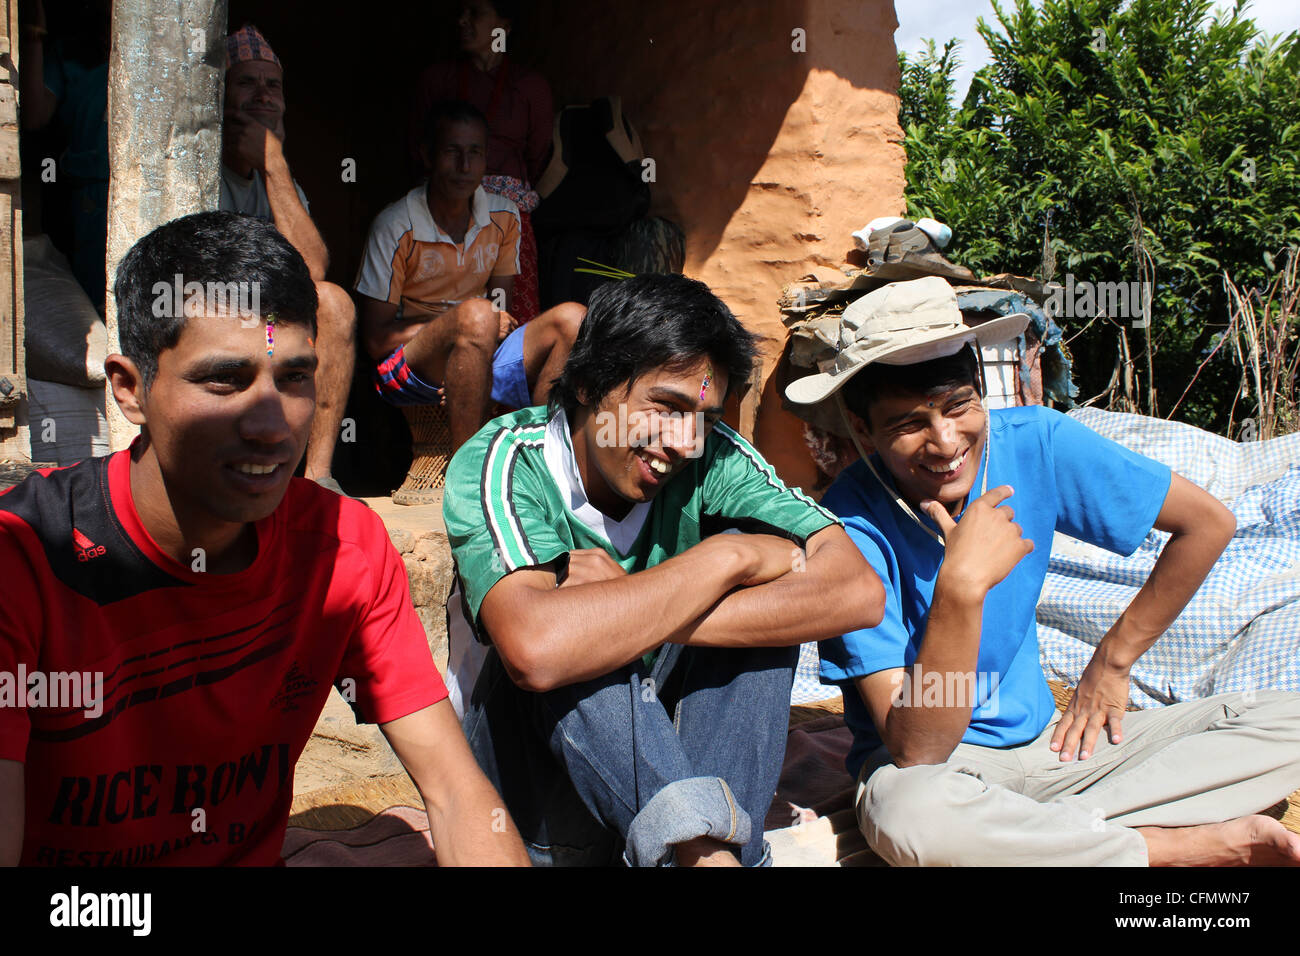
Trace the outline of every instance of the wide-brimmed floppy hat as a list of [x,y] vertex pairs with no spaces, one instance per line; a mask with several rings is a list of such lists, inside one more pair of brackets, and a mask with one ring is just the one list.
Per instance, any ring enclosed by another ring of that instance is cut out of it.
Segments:
[[1001,343],[1021,335],[1030,320],[1024,312],[1001,316],[976,326],[965,325],[952,286],[942,278],[927,277],[891,283],[864,295],[847,306],[841,318],[836,356],[819,364],[820,372],[799,379],[786,386],[786,397],[795,404],[816,404],[835,394],[851,378],[872,363],[908,365],[954,354],[969,342],[981,347]]

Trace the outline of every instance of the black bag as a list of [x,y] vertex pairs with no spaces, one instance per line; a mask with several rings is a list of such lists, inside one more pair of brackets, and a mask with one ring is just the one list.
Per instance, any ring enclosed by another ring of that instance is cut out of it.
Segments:
[[556,118],[552,159],[536,187],[543,199],[532,215],[532,223],[539,240],[565,230],[579,229],[606,234],[616,232],[647,213],[650,202],[649,184],[644,181],[640,143],[630,123],[624,117],[617,97],[600,97],[585,106],[572,106],[562,109]]

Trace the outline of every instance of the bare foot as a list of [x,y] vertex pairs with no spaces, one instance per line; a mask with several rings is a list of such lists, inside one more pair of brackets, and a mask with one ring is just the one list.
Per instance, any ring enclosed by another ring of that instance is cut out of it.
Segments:
[[676,845],[675,857],[678,866],[687,867],[708,867],[712,866],[737,867],[741,865],[731,850],[729,845],[708,837],[698,837]]
[[1300,866],[1300,834],[1292,833],[1276,820],[1262,815],[1252,815],[1217,824],[1187,827],[1141,827],[1135,828],[1147,841],[1149,866]]

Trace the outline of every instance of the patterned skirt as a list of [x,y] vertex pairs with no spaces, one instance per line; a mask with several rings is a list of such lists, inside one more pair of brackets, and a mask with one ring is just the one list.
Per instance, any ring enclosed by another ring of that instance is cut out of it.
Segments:
[[501,175],[492,175],[483,177],[482,185],[485,190],[511,199],[519,207],[521,226],[520,259],[520,272],[515,278],[511,315],[521,324],[528,322],[540,313],[540,302],[538,268],[538,249],[531,223],[531,212],[539,202],[538,194],[525,183],[513,177]]

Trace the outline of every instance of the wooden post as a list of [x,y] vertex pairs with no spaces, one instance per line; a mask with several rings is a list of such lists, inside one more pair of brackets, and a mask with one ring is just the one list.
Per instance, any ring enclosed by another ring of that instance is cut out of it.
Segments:
[[[225,66],[226,0],[118,0],[113,6],[112,44],[109,72],[109,149],[110,171],[106,319],[109,353],[119,350],[118,323],[112,288],[118,264],[135,241],[163,223],[187,214],[218,208],[222,105]],[[125,420],[110,393],[106,398],[111,446],[115,451],[128,445],[138,429]]]
[[[22,223],[16,76],[0,68],[0,460],[11,458],[30,460],[30,434],[27,426],[22,265]],[[17,0],[0,0],[0,52],[9,54],[15,66],[19,68]]]

